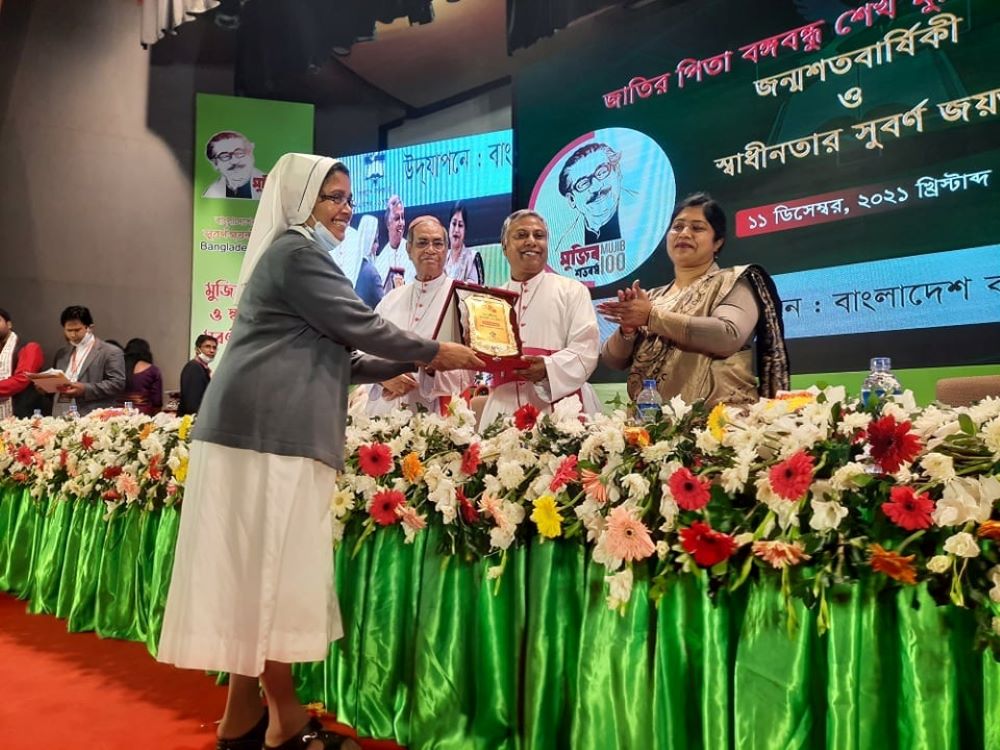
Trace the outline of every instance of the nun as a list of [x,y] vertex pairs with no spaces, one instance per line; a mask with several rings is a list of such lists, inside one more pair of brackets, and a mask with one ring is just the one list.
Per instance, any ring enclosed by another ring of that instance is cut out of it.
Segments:
[[[350,175],[343,164],[329,157],[286,153],[269,173],[258,207],[237,289],[238,311],[228,347],[207,390],[195,424],[173,568],[157,658],[180,667],[230,673],[227,705],[218,730],[217,747],[223,750],[358,748],[353,740],[324,730],[308,713],[295,694],[291,663],[323,660],[343,630],[333,578],[332,535],[329,504],[338,470],[343,469],[348,384],[380,382],[423,365],[439,370],[482,367],[474,353],[462,345],[430,341],[386,322],[362,301],[330,255],[345,239],[353,208]],[[260,687],[268,705],[261,709]]]

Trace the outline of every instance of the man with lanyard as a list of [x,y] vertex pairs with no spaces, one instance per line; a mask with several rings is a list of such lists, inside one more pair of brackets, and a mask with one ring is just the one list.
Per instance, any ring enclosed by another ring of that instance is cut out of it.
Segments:
[[70,306],[62,312],[60,319],[68,345],[57,352],[54,362],[54,367],[64,372],[71,384],[64,387],[54,400],[52,416],[63,416],[70,413],[74,404],[81,416],[97,409],[115,406],[123,393],[126,381],[124,357],[122,350],[95,337],[92,331],[93,319],[88,308],[81,306]]
[[183,416],[197,413],[200,407],[202,399],[210,381],[211,375],[210,365],[217,352],[218,342],[216,338],[207,334],[201,334],[196,338],[195,357],[186,363],[180,375],[180,395],[177,416]]
[[549,228],[540,214],[530,210],[518,210],[505,219],[501,232],[501,244],[510,266],[511,279],[504,288],[519,294],[515,307],[524,357],[530,363],[526,368],[493,375],[493,386],[482,416],[481,427],[487,427],[498,415],[511,414],[524,405],[531,404],[542,413],[550,411],[555,402],[572,395],[580,397],[585,414],[601,412],[601,405],[587,380],[596,368],[599,354],[599,332],[596,317],[588,289],[578,281],[545,271],[548,255]]
[[43,396],[33,388],[27,374],[37,372],[43,368],[44,356],[41,347],[36,342],[21,340],[14,331],[10,314],[0,307],[0,421],[9,417],[30,417],[35,409],[42,409],[45,402]]

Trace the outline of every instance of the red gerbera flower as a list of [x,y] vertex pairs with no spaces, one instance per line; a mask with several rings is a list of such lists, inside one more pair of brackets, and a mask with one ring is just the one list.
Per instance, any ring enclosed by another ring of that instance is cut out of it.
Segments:
[[526,403],[514,412],[514,423],[517,428],[523,431],[531,430],[534,426],[540,413],[538,409],[530,403]]
[[772,466],[769,472],[769,477],[772,488],[777,495],[789,501],[797,501],[806,493],[812,481],[813,461],[812,457],[804,451],[798,451],[786,460]]
[[568,483],[579,479],[579,473],[577,469],[578,459],[577,455],[571,455],[562,460],[558,467],[554,476],[550,483],[549,488],[550,492],[557,492]]
[[88,434],[84,433],[81,438],[81,444],[85,450],[89,450],[94,446],[95,438]]
[[692,555],[696,563],[702,567],[711,567],[729,558],[737,548],[735,541],[730,535],[713,530],[706,522],[695,522],[688,528],[681,529],[680,533],[682,544],[685,550]]
[[673,472],[668,481],[668,485],[675,501],[680,508],[687,510],[699,510],[708,504],[710,497],[710,482],[697,477],[685,466]]
[[931,514],[934,509],[934,503],[926,493],[918,495],[911,487],[903,486],[896,486],[891,489],[890,494],[891,501],[882,503],[881,507],[883,512],[898,526],[908,531],[929,528],[932,522]]
[[150,458],[148,470],[149,477],[154,481],[159,481],[162,476],[162,471],[160,466],[161,456],[158,454]]
[[121,474],[123,470],[121,466],[108,466],[103,470],[102,475],[104,479],[109,480],[115,479],[117,477]]
[[463,521],[468,524],[474,524],[479,518],[479,514],[471,502],[467,498],[462,487],[456,488],[456,498],[458,502]]
[[59,463],[60,467],[65,468],[68,462],[69,454],[68,450],[64,449],[61,449],[60,454]]
[[461,464],[461,471],[466,474],[471,476],[477,472],[480,462],[480,447],[479,443],[472,443],[463,453]]
[[22,445],[17,449],[16,456],[17,462],[25,466],[30,466],[34,462],[35,454],[29,447]]
[[400,519],[396,511],[405,501],[405,496],[402,492],[395,490],[385,490],[374,495],[369,510],[370,515],[376,523],[382,526],[389,526],[398,523]]
[[368,445],[361,445],[358,451],[360,468],[366,475],[374,477],[385,475],[390,472],[393,466],[392,452],[388,445],[376,442]]
[[896,473],[904,463],[912,461],[918,454],[922,446],[918,437],[909,432],[911,424],[908,420],[898,424],[893,416],[889,415],[870,422],[868,429],[868,440],[870,444],[872,456],[886,473]]

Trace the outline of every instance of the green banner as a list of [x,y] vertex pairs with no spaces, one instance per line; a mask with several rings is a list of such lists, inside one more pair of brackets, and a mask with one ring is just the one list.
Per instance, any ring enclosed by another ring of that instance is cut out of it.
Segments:
[[280,156],[288,152],[312,153],[314,110],[313,105],[203,94],[198,94],[196,104],[195,158],[193,185],[194,203],[191,323],[191,347],[198,335],[205,333],[215,336],[220,342],[220,353],[228,340],[236,309],[234,295],[258,200],[269,170]]

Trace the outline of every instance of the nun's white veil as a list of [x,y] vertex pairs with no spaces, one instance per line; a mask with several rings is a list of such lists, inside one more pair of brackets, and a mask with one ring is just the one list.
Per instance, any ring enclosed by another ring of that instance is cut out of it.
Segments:
[[372,259],[372,246],[378,233],[378,221],[375,216],[367,214],[361,217],[358,228],[358,240],[361,251],[361,256],[370,260]]
[[257,263],[276,238],[292,227],[301,225],[309,218],[322,185],[328,173],[338,161],[330,157],[293,153],[280,157],[268,175],[261,195],[240,274],[236,296],[238,302]]

